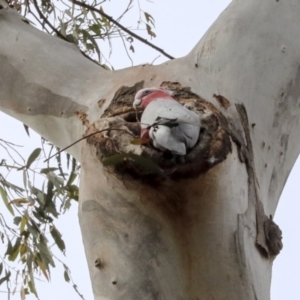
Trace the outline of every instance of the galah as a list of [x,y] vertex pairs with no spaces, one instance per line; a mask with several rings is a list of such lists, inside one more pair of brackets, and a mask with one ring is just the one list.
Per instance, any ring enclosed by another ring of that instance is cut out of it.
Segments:
[[141,137],[150,139],[154,147],[163,151],[168,150],[177,155],[186,155],[187,150],[193,147],[197,143],[201,126],[200,118],[197,114],[183,106],[172,97],[172,92],[162,88],[145,88],[138,91],[134,98],[133,107],[142,106],[144,109],[141,119]]

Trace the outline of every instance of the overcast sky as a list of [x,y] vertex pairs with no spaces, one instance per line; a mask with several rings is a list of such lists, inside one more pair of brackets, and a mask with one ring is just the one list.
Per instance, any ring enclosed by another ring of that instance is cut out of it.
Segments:
[[[230,2],[229,0],[187,0],[183,1],[175,0],[157,0],[153,3],[141,0],[142,8],[154,16],[156,23],[156,30],[157,38],[152,41],[171,55],[177,57],[182,57],[190,51],[207,29]],[[284,248],[274,263],[272,287],[272,300],[292,300],[300,299],[300,265],[299,218],[300,204],[299,200],[300,184],[300,160],[295,166],[289,178],[281,198],[279,206],[275,216],[275,220],[283,231]],[[80,291],[87,300],[93,299],[77,216],[77,205],[74,203],[70,211],[58,220],[57,225],[62,232],[67,246],[67,256],[64,260],[71,270],[73,278]],[[24,158],[28,156],[34,148],[39,147],[40,143],[39,138],[32,133],[30,138],[26,135],[22,124],[0,113],[0,138],[23,145],[26,145],[22,151]],[[38,289],[41,300],[80,299],[73,291],[72,287],[64,281],[62,268],[58,267],[52,273],[51,283],[38,283]],[[157,59],[160,54],[134,41],[135,53],[132,57],[135,64],[148,63],[155,59],[156,64],[167,60],[161,56]],[[125,56],[120,43],[115,42],[111,61],[115,69],[125,68],[131,66],[131,61]],[[108,14],[115,15],[115,11],[122,11],[119,0],[112,0],[108,7],[104,5],[105,10]],[[7,299],[5,294],[1,292],[6,290],[5,285],[0,285],[0,299]],[[5,208],[0,200],[0,211],[9,218]],[[0,160],[8,156],[0,147]],[[19,173],[9,181],[22,180]],[[0,256],[4,253],[5,247],[0,243]],[[134,15],[128,15],[124,22],[128,22]],[[10,300],[20,299],[19,295],[15,294]],[[36,298],[32,296],[25,299],[32,300]],[[59,252],[54,250],[58,256],[62,257]]]

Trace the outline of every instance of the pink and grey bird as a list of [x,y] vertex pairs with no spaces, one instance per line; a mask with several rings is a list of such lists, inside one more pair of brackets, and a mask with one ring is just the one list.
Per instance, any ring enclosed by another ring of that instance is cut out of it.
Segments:
[[163,151],[168,150],[177,155],[185,155],[188,149],[194,147],[198,140],[201,122],[199,117],[197,114],[183,106],[172,97],[172,92],[162,88],[145,88],[138,91],[133,102],[133,107],[142,106],[144,109],[141,119],[141,137],[149,137],[154,147]]

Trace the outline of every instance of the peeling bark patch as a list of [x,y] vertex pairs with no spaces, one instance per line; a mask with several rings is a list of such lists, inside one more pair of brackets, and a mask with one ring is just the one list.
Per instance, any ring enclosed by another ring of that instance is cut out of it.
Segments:
[[263,255],[269,258],[278,254],[283,247],[281,239],[282,240],[281,231],[274,221],[265,214],[263,205],[260,199],[257,183],[256,173],[254,165],[254,156],[251,138],[250,135],[250,130],[248,118],[245,106],[242,104],[237,104],[236,107],[240,117],[245,136],[245,141],[235,128],[231,128],[232,136],[238,147],[242,163],[245,162],[248,174],[248,187],[249,201],[252,201],[255,207],[256,219],[256,245]]
[[282,148],[283,146],[283,150],[286,154],[287,151],[289,139],[289,135],[287,134],[283,134],[281,137],[280,144]]
[[218,95],[214,94],[213,97],[217,100],[221,107],[225,108],[226,110],[230,107],[230,103],[228,99],[227,99],[223,96],[222,95]]
[[76,111],[75,114],[81,121],[82,123],[82,125],[87,126],[89,125],[89,121],[87,117],[87,114],[81,111]]
[[274,188],[275,187],[277,186],[278,182],[277,172],[275,167],[274,166],[272,173],[270,181],[269,189],[268,194],[269,197],[272,197],[273,196]]
[[98,102],[98,107],[101,108],[102,108],[103,104],[105,103],[106,99],[100,99]]
[[[173,97],[181,103],[185,107],[197,113],[201,119],[201,128],[198,143],[184,156],[177,156],[170,153],[172,152],[162,152],[152,147],[151,144],[143,144],[135,145],[131,143],[132,139],[140,137],[140,126],[137,121],[137,117],[132,105],[136,92],[143,87],[143,82],[139,82],[131,87],[121,87],[116,93],[111,104],[106,110],[102,118],[90,126],[86,134],[88,134],[104,128],[110,128],[105,133],[97,134],[87,139],[87,142],[95,147],[97,156],[101,160],[107,161],[107,157],[114,156],[112,171],[123,175],[128,174],[136,178],[149,182],[168,177],[173,179],[180,178],[195,177],[211,168],[225,159],[231,150],[231,143],[228,131],[227,121],[220,111],[213,105],[196,94],[191,91],[189,87],[182,87],[179,82],[174,82],[164,81],[160,86],[173,91]],[[138,119],[142,112],[138,111]]]
[[[299,105],[300,99],[300,84],[299,86],[300,78],[300,65],[298,65],[294,79],[287,83],[286,87],[283,90],[280,94],[279,101],[278,101],[274,117],[273,126],[276,127],[285,122],[282,122],[282,119],[289,115],[288,122],[293,124],[294,120],[294,119],[298,119],[298,111],[294,109]],[[291,111],[296,113],[292,114],[288,114],[286,113]]]

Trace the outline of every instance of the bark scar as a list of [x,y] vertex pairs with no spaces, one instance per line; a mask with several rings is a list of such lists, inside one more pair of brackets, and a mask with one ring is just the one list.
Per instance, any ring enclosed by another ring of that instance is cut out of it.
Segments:
[[233,134],[232,138],[239,148],[239,152],[240,160],[245,163],[248,174],[249,198],[255,200],[256,222],[256,245],[263,255],[268,258],[278,255],[283,246],[282,241],[282,232],[272,219],[272,216],[269,217],[265,214],[263,205],[260,199],[258,182],[254,164],[254,156],[252,143],[250,135],[250,129],[249,122],[245,106],[242,104],[236,104],[236,108],[239,115],[245,136],[243,138],[238,134],[237,130],[233,130]]

